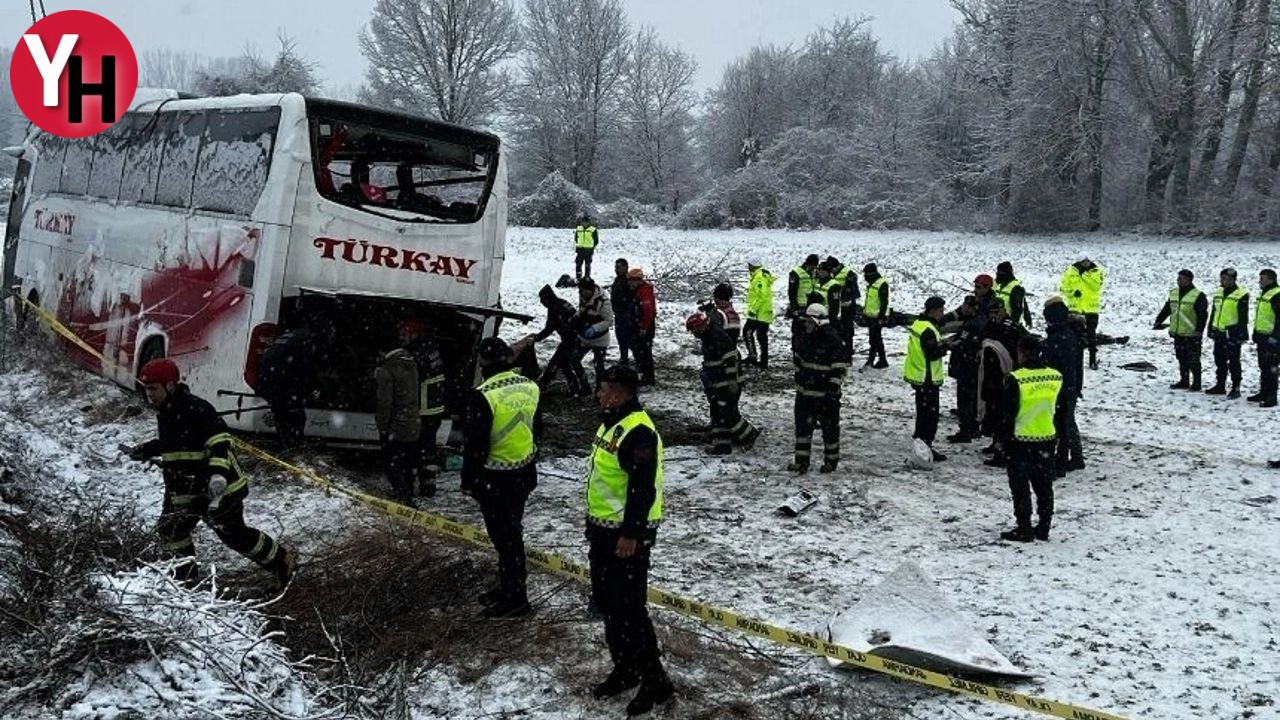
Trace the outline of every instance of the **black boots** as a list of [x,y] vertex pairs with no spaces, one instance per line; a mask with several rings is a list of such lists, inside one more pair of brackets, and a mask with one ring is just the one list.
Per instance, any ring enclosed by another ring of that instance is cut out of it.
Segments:
[[1208,395],[1226,395],[1225,381],[1218,381],[1214,386],[1204,391]]
[[607,699],[618,695],[639,685],[640,681],[638,674],[615,667],[606,679],[592,688],[592,696],[596,699]]
[[1241,396],[1238,385],[1233,385],[1227,396],[1228,399],[1239,399]]
[[1004,541],[1029,543],[1035,539],[1033,531],[1029,526],[1018,526],[1017,528],[1001,532],[1000,537]]
[[646,679],[641,682],[640,687],[635,696],[628,704],[626,710],[628,716],[635,716],[647,713],[655,707],[668,701],[674,695],[674,687],[664,672],[653,679]]
[[1183,374],[1178,382],[1170,385],[1170,389],[1189,389],[1190,387],[1189,376]]

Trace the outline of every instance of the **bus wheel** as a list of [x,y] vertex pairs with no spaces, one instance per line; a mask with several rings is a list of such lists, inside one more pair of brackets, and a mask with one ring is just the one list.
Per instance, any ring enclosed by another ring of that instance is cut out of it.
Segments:
[[[157,337],[148,339],[144,342],[141,348],[135,374],[145,365],[152,360],[159,359],[165,357],[165,349],[163,339]],[[138,391],[143,394],[145,400],[145,389],[138,383]]]

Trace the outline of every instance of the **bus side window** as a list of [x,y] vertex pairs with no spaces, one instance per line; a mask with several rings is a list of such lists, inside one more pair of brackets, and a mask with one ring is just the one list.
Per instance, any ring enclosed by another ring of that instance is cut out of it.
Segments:
[[92,169],[89,177],[88,190],[89,195],[115,202],[119,194],[122,174],[126,156],[128,138],[137,119],[137,115],[127,114],[108,130],[99,135]]
[[262,110],[238,111],[210,111],[203,143],[200,152],[191,207],[234,214],[246,217],[251,216],[266,183],[280,112],[278,106]]
[[156,203],[173,207],[185,208],[190,205],[196,165],[205,123],[205,114],[201,112],[183,112],[174,114],[178,119],[177,124],[170,124],[164,133],[164,143],[155,198]]
[[163,113],[158,116],[147,114],[139,114],[136,125],[127,135],[127,151],[119,196],[121,202],[155,203],[156,186],[165,127],[176,125],[176,118],[173,113]]
[[93,159],[95,136],[68,140],[59,189],[62,193],[70,195],[87,195],[88,183]]
[[66,147],[66,140],[60,137],[46,133],[41,133],[35,141],[37,152],[35,171],[32,177],[31,188],[32,197],[58,191],[63,165],[63,158]]

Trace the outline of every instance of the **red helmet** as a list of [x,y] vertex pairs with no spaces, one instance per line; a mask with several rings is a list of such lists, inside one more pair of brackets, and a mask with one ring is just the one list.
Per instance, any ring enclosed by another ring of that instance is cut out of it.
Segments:
[[400,321],[397,328],[399,334],[407,334],[420,335],[423,331],[425,326],[421,320],[414,318],[408,318]]
[[177,384],[180,380],[180,373],[176,364],[170,358],[159,358],[148,361],[140,370],[138,376],[138,381],[143,384]]
[[696,313],[687,317],[685,324],[686,329],[691,332],[697,332],[703,330],[709,325],[709,321],[705,314],[701,313]]
[[994,282],[992,277],[987,274],[981,274],[975,277],[974,284],[977,286],[992,287]]

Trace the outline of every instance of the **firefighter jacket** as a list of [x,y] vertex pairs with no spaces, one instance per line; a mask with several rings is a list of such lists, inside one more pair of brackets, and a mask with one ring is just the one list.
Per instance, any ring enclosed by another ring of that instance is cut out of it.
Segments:
[[713,324],[701,335],[701,341],[703,361],[702,366],[702,380],[704,389],[711,393],[723,390],[737,393],[740,389],[740,357],[736,345],[726,332]]
[[831,324],[823,324],[805,336],[802,342],[798,343],[794,356],[796,367],[795,378],[798,394],[807,397],[839,397],[849,366],[851,357],[838,333]]
[[226,484],[221,493],[223,498],[247,495],[247,480],[240,468],[231,449],[232,438],[225,423],[210,403],[192,394],[186,384],[179,384],[168,400],[157,412],[157,438],[144,443],[134,451],[140,457],[160,457],[166,480],[166,488],[176,496],[203,495],[208,492],[210,480],[219,476]]

